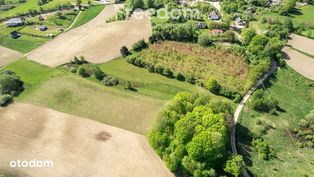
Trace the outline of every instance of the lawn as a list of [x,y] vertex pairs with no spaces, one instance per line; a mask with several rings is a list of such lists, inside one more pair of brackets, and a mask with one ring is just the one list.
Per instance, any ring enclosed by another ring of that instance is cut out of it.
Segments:
[[245,92],[245,84],[247,79],[248,71],[248,66],[244,59],[223,48],[218,49],[214,48],[205,48],[195,44],[189,44],[174,42],[167,41],[165,42],[161,42],[150,46],[149,49],[143,51],[139,53],[137,58],[141,59],[150,64],[163,66],[165,68],[169,68],[172,72],[176,73],[180,72],[184,75],[191,74],[199,83],[204,84],[209,78],[213,78],[217,79],[219,83],[223,86],[241,93]]
[[50,39],[45,38],[42,38],[25,35],[21,35],[23,36],[17,39],[13,39],[8,35],[0,35],[0,45],[4,46],[5,47],[10,48],[14,50],[18,51],[22,53],[26,53],[34,49],[48,41]]
[[[307,176],[314,174],[314,149],[300,148],[295,145],[297,141],[291,131],[293,128],[297,127],[299,120],[303,118],[307,114],[314,109],[314,83],[306,79],[291,69],[289,68],[280,68],[277,72],[269,81],[265,83],[267,94],[279,101],[279,106],[281,110],[278,111],[278,115],[273,115],[252,111],[246,106],[239,120],[237,138],[239,142],[240,150],[241,154],[245,155],[247,164],[249,165],[249,169],[254,175],[261,176],[276,176],[281,177],[288,176],[292,177]],[[250,140],[247,138],[250,133],[255,132],[257,125],[256,123],[257,119],[266,121],[272,127],[263,137],[267,143],[268,141],[275,157],[268,161],[263,160],[258,157],[257,153],[250,144]]]
[[84,10],[80,15],[72,27],[73,28],[71,29],[76,28],[80,26],[85,24],[94,18],[104,9],[105,5],[94,5],[96,6],[91,6]]
[[[179,81],[175,79],[170,79],[155,73],[151,73],[147,71],[147,70],[143,68],[139,68],[128,63],[127,63],[125,59],[120,58],[103,64],[99,65],[100,67],[106,74],[114,76],[121,80],[126,81],[131,81],[131,82],[137,90],[137,93],[144,95],[150,96],[155,98],[164,99],[168,100],[173,98],[178,92],[182,91],[186,91],[202,93],[206,93],[207,91],[200,87],[184,82]],[[117,88],[123,89],[123,86],[117,86]]]

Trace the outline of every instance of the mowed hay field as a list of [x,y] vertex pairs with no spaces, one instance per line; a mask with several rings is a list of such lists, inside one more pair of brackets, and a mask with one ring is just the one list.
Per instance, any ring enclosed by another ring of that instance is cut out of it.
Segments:
[[[103,176],[110,177],[171,177],[173,176],[153,150],[149,145],[145,137],[131,132],[89,120],[62,113],[47,108],[26,104],[16,103],[4,108],[0,108],[0,121],[2,133],[0,135],[0,174],[4,174],[9,177],[24,177],[28,176],[35,177],[64,177],[69,176],[74,177],[99,177]],[[54,164],[54,168],[13,168],[9,166],[10,161],[17,160],[51,160]]]
[[223,48],[219,49],[209,48],[205,48],[195,44],[188,44],[168,41],[164,41],[150,46],[150,48],[139,53],[137,57],[150,64],[160,65],[171,70],[175,72],[180,72],[184,74],[189,74],[193,76],[202,83],[205,83],[209,78],[213,78],[217,79],[220,84],[227,87],[240,92],[243,92],[246,81],[248,74],[248,66],[244,59],[238,56]]
[[102,12],[92,20],[85,24],[75,29],[69,31],[58,36],[48,43],[32,51],[27,57],[28,59],[53,67],[61,65],[69,62],[76,56],[84,56],[87,61],[94,63],[102,63],[116,58],[120,56],[120,48],[123,46],[131,47],[136,42],[142,39],[148,39],[151,35],[152,31],[151,26],[150,19],[144,17],[140,19],[136,19],[132,17],[128,20],[109,23],[106,23],[106,20],[114,16],[122,6],[121,4],[113,4],[111,5],[107,5]]
[[296,34],[291,34],[290,36],[290,40],[288,41],[288,45],[289,45],[296,49],[311,55],[314,55],[314,39],[310,39]]
[[58,76],[48,80],[34,88],[25,91],[17,100],[21,102],[31,103],[51,108],[63,112],[92,119],[100,122],[118,127],[135,132],[145,134],[149,129],[158,112],[163,108],[165,101],[121,91],[106,87],[98,83],[81,78],[77,76],[66,75],[64,76]]
[[0,67],[1,67],[10,63],[22,57],[22,54],[18,52],[11,49],[10,49],[0,46]]

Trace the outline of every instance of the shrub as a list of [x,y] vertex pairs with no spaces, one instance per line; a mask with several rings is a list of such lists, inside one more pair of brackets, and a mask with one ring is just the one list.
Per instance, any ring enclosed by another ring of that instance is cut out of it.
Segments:
[[180,81],[185,81],[185,78],[183,74],[179,72],[176,74],[176,79]]
[[249,103],[250,108],[256,110],[256,111],[267,112],[271,111],[272,109],[276,109],[278,103],[275,99],[274,101],[270,96],[264,96],[264,91],[260,89],[254,92],[251,99]]
[[156,73],[162,74],[164,70],[164,67],[160,65],[155,65],[154,70]]
[[213,78],[209,78],[206,83],[206,88],[210,91],[215,94],[218,94],[221,88],[221,87],[217,80]]
[[93,70],[94,75],[97,80],[102,81],[105,76],[105,75],[100,68],[96,65],[94,65]]
[[0,95],[0,106],[4,106],[8,103],[13,99],[11,95],[10,94],[6,94],[4,95]]
[[21,92],[22,92],[24,88],[23,87],[23,83],[18,76],[16,76],[14,72],[9,71],[5,71],[0,73],[0,94],[9,94],[13,96],[17,95]]
[[102,83],[106,86],[112,86],[120,84],[119,83],[119,82],[115,77],[111,76],[109,76],[105,77],[102,81]]
[[135,90],[130,81],[126,81],[124,85],[124,89],[129,90]]
[[131,54],[126,46],[123,46],[120,50],[121,55],[124,57],[125,57]]
[[173,72],[168,68],[166,68],[164,69],[162,74],[165,76],[172,78],[173,76]]
[[138,52],[148,47],[147,43],[143,40],[138,41],[137,43],[133,44],[132,49],[137,52]]
[[212,42],[208,33],[203,33],[198,36],[198,41],[197,41],[199,45],[206,47],[206,46],[210,46],[212,43]]
[[86,72],[85,68],[81,67],[79,67],[77,72],[80,76],[85,77],[89,77],[90,75]]

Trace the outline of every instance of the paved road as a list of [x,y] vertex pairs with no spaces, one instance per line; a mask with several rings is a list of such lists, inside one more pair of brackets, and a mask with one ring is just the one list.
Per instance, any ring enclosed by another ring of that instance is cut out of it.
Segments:
[[[314,80],[314,59],[295,50],[288,46],[284,48],[283,51],[286,55],[286,63],[297,72],[309,79]],[[314,50],[314,44],[312,47],[313,47]]]
[[[234,127],[233,127],[230,135],[232,152],[235,154],[237,154],[236,142],[235,135],[236,128],[236,124],[239,118],[241,112],[244,106],[249,99],[252,94],[267,78],[276,70],[277,66],[275,62],[273,62],[272,65],[271,69],[260,79],[258,81],[246,94],[238,105],[238,106],[235,112],[233,118],[234,116],[234,123],[235,123]],[[244,170],[243,174],[245,177],[249,177],[249,174],[245,171]]]

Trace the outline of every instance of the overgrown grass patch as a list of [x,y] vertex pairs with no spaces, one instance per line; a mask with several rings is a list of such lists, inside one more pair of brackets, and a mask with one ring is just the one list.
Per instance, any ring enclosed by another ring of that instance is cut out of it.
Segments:
[[21,37],[17,39],[13,39],[8,35],[0,35],[0,45],[4,46],[5,47],[10,48],[14,50],[18,51],[22,53],[26,53],[34,49],[48,41],[50,39],[44,38],[40,38],[26,35],[22,35]]
[[214,78],[223,86],[235,91],[242,93],[246,90],[244,87],[247,79],[248,71],[248,65],[243,58],[224,48],[205,48],[195,44],[188,44],[175,42],[165,41],[150,46],[149,49],[144,50],[136,55],[136,59],[140,59],[149,64],[154,66],[155,69],[160,66],[165,70],[168,69],[172,71],[176,76],[176,73],[181,73],[184,75],[191,75],[200,84],[204,84],[210,78]]

